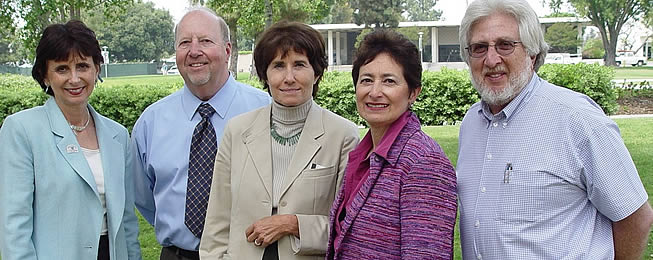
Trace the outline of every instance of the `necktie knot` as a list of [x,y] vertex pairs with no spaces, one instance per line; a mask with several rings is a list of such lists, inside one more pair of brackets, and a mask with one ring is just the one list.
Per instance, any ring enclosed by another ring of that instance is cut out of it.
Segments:
[[208,103],[203,103],[198,107],[198,111],[202,117],[203,118],[209,118],[215,111],[215,109]]

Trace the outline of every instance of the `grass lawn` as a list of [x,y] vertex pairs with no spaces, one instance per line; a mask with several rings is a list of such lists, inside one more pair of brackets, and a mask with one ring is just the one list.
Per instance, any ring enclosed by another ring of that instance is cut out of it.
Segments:
[[623,67],[615,68],[615,79],[649,79],[653,78],[653,67],[632,67],[628,66],[630,67]]
[[[622,119],[614,120],[619,124],[624,141],[630,152],[638,170],[644,185],[649,195],[649,198],[653,198],[653,160],[651,160],[651,154],[653,154],[653,137],[649,134],[653,125],[653,118],[637,118],[635,119]],[[443,149],[453,164],[455,165],[457,160],[458,135],[459,126],[436,126],[434,127],[424,127],[423,130],[437,141]],[[152,227],[139,216],[141,229],[140,238],[143,255],[143,259],[158,259],[159,251],[159,247],[154,237],[153,231]],[[458,226],[457,224],[455,235],[455,259],[461,259],[460,243]],[[645,256],[653,257],[653,232],[649,237],[649,241]],[[361,136],[363,136],[367,130],[361,130]]]

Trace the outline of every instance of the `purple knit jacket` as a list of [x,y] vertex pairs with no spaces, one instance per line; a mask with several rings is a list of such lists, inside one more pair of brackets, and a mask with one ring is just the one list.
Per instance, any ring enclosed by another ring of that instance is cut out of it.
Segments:
[[373,152],[370,156],[370,173],[353,199],[350,210],[343,221],[342,227],[344,235],[340,237],[339,248],[334,248],[336,212],[344,198],[343,186],[333,204],[330,215],[330,233],[326,259],[453,259],[453,237],[457,206],[455,172],[449,160],[436,142],[420,130],[420,122],[412,112],[407,123],[397,137],[388,152],[386,159]]

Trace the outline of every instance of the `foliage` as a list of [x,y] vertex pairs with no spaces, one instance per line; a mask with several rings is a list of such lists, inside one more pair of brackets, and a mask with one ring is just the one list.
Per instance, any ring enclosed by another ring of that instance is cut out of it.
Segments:
[[23,47],[20,41],[17,40],[17,36],[8,31],[4,33],[0,33],[0,64],[20,65],[25,62],[27,58],[25,49]]
[[[473,88],[467,72],[443,68],[438,72],[424,71],[422,79],[422,91],[412,108],[424,125],[432,125],[451,124],[461,120],[469,107],[480,99]],[[148,83],[146,78],[134,77],[125,77],[112,83],[111,78],[96,87],[89,101],[100,113],[130,128],[141,113],[148,105],[179,89],[183,85],[177,80],[169,80],[169,85],[153,79]],[[585,94],[595,100],[609,115],[616,110],[616,94],[611,81],[614,75],[613,68],[596,65],[578,64],[574,65],[546,64],[538,71],[542,77],[550,82]],[[321,106],[360,125],[366,123],[358,116],[355,100],[355,90],[350,72],[327,72],[323,77],[316,101]],[[47,97],[37,85],[29,77],[3,74],[0,77],[0,119],[23,109],[42,104]],[[257,79],[240,80],[260,89],[262,85]],[[154,76],[158,79],[166,79],[166,77]]]
[[[14,33],[18,33],[22,42],[28,51],[29,59],[33,59],[33,54],[42,33],[46,26],[53,23],[64,23],[70,19],[82,19],[82,10],[89,10],[96,6],[104,6],[104,16],[113,18],[120,11],[124,11],[128,5],[132,4],[134,0],[29,0],[3,0],[0,6],[2,10],[0,13],[0,27],[5,32]],[[17,27],[22,24],[22,27]]]
[[145,61],[158,60],[174,52],[173,18],[167,10],[159,9],[155,8],[154,4],[150,2],[139,2],[134,4],[127,10],[117,15],[118,19],[114,20],[104,19],[102,6],[95,9],[93,15],[87,19],[88,26],[95,31],[101,46],[107,46],[111,56],[110,61],[116,61],[120,62],[129,61]]
[[424,125],[431,125],[452,124],[458,121],[461,121],[469,107],[480,99],[476,91],[473,87],[467,71],[461,71],[452,69],[442,68],[439,72],[424,71],[422,78],[422,90],[417,100],[413,106],[413,111],[417,114]]
[[602,58],[605,54],[605,50],[603,46],[602,42],[600,38],[590,38],[592,39],[588,39],[583,47],[582,57],[586,59],[598,59]]
[[402,19],[401,15],[403,11],[403,3],[406,0],[380,0],[376,1],[360,0],[350,0],[350,4],[354,12],[353,16],[355,24],[359,25],[364,24],[367,28],[375,24],[375,28],[387,27],[394,28],[398,27],[398,23]]
[[354,11],[350,5],[349,0],[335,0],[333,4],[330,9],[329,14],[319,22],[325,24],[336,24],[353,23],[353,15]]
[[561,53],[559,52],[576,53],[577,51],[577,47],[580,42],[577,35],[578,35],[576,28],[573,24],[569,23],[556,23],[547,28],[545,35],[545,41],[552,47],[550,52],[554,52]]
[[316,101],[320,106],[329,110],[359,125],[364,124],[364,121],[358,114],[356,106],[355,91],[350,72],[327,72],[323,77],[320,86]]
[[438,0],[405,0],[405,11],[407,14],[407,21],[435,21],[439,20],[442,14],[442,11],[438,9],[434,9]]
[[616,102],[617,96],[612,80],[615,73],[613,68],[594,64],[578,63],[580,64],[545,64],[538,70],[538,75],[549,82],[556,85],[568,88],[575,91],[582,93],[588,96],[601,106],[604,112],[609,115],[617,111],[618,106]]
[[604,60],[604,64],[612,66],[616,66],[615,57],[616,59],[616,48],[618,36],[624,24],[628,21],[638,19],[641,14],[648,14],[650,9],[653,8],[653,1],[647,0],[568,0],[579,13],[592,21],[592,25],[598,27],[601,34],[603,44],[606,54]]
[[106,88],[99,87],[94,90],[92,95],[89,99],[89,103],[101,114],[107,117],[115,120],[119,123],[127,127],[130,131],[136,121],[144,109],[151,104],[179,89],[175,87],[156,85],[137,86],[127,85],[123,85]]
[[[253,39],[263,30],[268,22],[283,20],[288,20],[304,22],[318,21],[327,15],[333,0],[315,0],[311,1],[301,0],[286,0],[282,1],[260,0],[189,0],[190,3],[204,5],[214,10],[223,17],[230,28],[232,51],[230,59],[230,71],[237,72],[238,52],[243,45],[238,43],[242,39]],[[243,49],[249,49],[251,45],[250,40],[243,43],[248,46]],[[263,24],[261,21],[267,21]]]

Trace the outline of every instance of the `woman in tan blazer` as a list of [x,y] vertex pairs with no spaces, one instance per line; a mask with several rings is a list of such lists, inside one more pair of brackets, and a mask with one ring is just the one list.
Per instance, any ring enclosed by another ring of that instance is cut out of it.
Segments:
[[313,99],[318,90],[319,81],[327,65],[324,42],[319,32],[304,24],[293,22],[280,22],[267,29],[258,41],[254,56],[258,76],[274,100],[271,105],[236,117],[229,121],[225,128],[216,160],[204,230],[200,245],[200,257],[208,259],[323,259],[328,241],[328,219],[329,211],[341,182],[349,153],[358,143],[358,128],[351,122],[317,105]]

